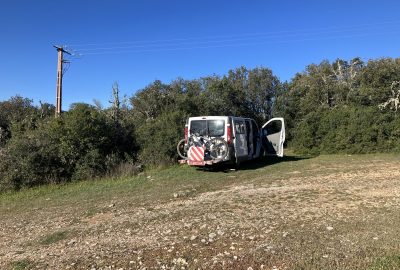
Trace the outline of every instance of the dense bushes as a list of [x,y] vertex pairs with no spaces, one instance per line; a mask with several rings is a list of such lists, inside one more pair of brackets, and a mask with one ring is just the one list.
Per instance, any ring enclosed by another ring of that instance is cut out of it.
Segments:
[[[16,189],[50,183],[60,183],[76,179],[86,179],[93,178],[103,175],[123,162],[132,161],[135,147],[132,132],[120,131],[118,126],[104,113],[87,104],[74,104],[69,111],[64,113],[62,117],[58,118],[48,117],[40,121],[36,121],[35,127],[24,131],[11,129],[12,136],[1,150],[0,169],[0,188],[3,190],[12,188]],[[121,153],[121,149],[127,150]]]
[[313,64],[307,67],[305,71],[296,75],[285,91],[277,97],[276,108],[280,115],[284,116],[287,121],[289,145],[298,152],[315,154],[324,153],[360,153],[396,151],[400,151],[400,143],[398,135],[400,131],[398,114],[400,89],[399,85],[400,77],[400,59],[381,59],[364,63],[360,59],[356,58],[348,62],[340,60],[331,63],[324,61],[318,65]]
[[141,147],[140,155],[139,158],[142,163],[149,165],[160,165],[173,163],[177,159],[176,144],[183,136],[183,130],[185,123],[186,117],[187,116],[178,111],[174,111],[170,112],[165,112],[155,119],[146,121],[144,124],[138,127],[137,134],[138,142]]
[[30,131],[20,136],[11,138],[5,149],[2,149],[1,166],[1,171],[2,189],[9,188],[19,189],[24,186],[32,186],[47,183],[51,183],[62,182],[68,175],[67,169],[59,156],[57,141],[48,136],[46,130],[39,130]]
[[135,172],[137,164],[141,167],[173,163],[177,159],[176,144],[183,136],[183,128],[188,117],[198,115],[234,115],[254,118],[260,125],[273,116],[284,116],[286,123],[288,145],[298,152],[310,154],[329,153],[358,153],[400,151],[400,121],[398,116],[400,89],[400,59],[380,59],[363,63],[359,58],[347,62],[339,59],[331,63],[327,61],[307,66],[304,72],[298,74],[289,82],[281,83],[271,70],[264,68],[247,69],[243,67],[229,71],[226,76],[211,76],[195,80],[178,79],[168,84],[157,81],[138,91],[132,96],[121,101],[117,84],[113,84],[113,98],[110,108],[105,109],[97,102],[96,107],[80,103],[75,104],[59,118],[53,118],[54,106],[47,104],[33,105],[32,100],[16,96],[0,103],[0,190],[17,189],[50,183],[61,183],[73,180],[96,178],[109,174],[128,175]]
[[400,151],[400,118],[393,114],[380,111],[378,108],[370,107],[338,107],[330,110],[326,109],[321,109],[309,114],[297,124],[291,143],[299,152],[311,154],[328,153],[361,153],[384,152],[395,152]]

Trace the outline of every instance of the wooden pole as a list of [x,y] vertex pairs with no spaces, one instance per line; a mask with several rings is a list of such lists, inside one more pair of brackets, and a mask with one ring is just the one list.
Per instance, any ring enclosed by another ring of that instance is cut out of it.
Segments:
[[56,103],[55,116],[58,117],[61,115],[62,109],[62,79],[63,73],[62,75],[63,65],[63,52],[64,52],[63,48],[58,47],[54,46],[57,48],[58,54],[57,73],[56,93]]

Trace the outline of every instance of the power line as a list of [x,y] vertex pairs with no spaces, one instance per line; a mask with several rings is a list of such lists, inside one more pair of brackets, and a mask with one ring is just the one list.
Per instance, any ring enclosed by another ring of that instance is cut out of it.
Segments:
[[[153,40],[140,40],[132,41],[114,42],[96,43],[80,44],[76,44],[70,45],[76,47],[89,47],[113,45],[114,46],[118,45],[151,44],[163,43],[180,42],[190,41],[194,42],[198,40],[201,42],[202,40],[207,41],[217,40],[221,39],[252,38],[267,36],[271,37],[284,35],[284,36],[308,34],[316,34],[333,33],[348,32],[354,30],[362,30],[366,28],[370,30],[371,27],[382,26],[386,25],[393,26],[400,23],[400,21],[385,21],[387,22],[382,22],[367,24],[362,24],[350,26],[342,27],[315,28],[313,29],[301,29],[281,31],[261,33],[251,33],[239,35],[225,35],[202,37],[178,38],[173,39]],[[83,48],[80,50],[91,50],[91,48]]]
[[288,38],[295,37],[310,36],[326,34],[341,33],[348,32],[352,30],[345,30],[347,31],[342,31],[320,32],[316,32],[310,33],[306,35],[298,33],[289,35],[279,35],[281,36],[275,35],[254,37],[229,39],[213,40],[197,41],[183,42],[168,44],[169,43],[163,44],[159,44],[137,45],[126,46],[110,47],[105,47],[86,49],[80,49],[79,51],[83,52],[87,52],[107,50],[124,49],[139,48],[154,47],[177,46],[204,44],[222,43],[227,42],[245,41],[250,40],[268,39],[279,38]]
[[125,53],[140,53],[149,52],[172,51],[184,50],[199,49],[215,48],[234,47],[247,46],[262,45],[271,44],[292,43],[303,42],[307,41],[330,40],[342,39],[362,37],[380,35],[385,35],[400,34],[400,30],[395,32],[391,32],[369,33],[357,34],[337,36],[317,37],[313,38],[308,38],[288,40],[277,40],[261,41],[245,43],[236,43],[216,45],[202,46],[177,47],[159,46],[161,48],[155,48],[139,50],[125,50],[109,51],[112,49],[106,51],[96,52],[90,52],[82,54],[83,56],[88,55],[118,54]]

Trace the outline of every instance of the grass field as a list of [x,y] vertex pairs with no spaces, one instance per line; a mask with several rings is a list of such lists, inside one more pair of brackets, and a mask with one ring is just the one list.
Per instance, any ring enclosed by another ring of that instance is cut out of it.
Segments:
[[378,154],[374,155],[333,155],[308,158],[289,155],[282,159],[272,158],[246,164],[238,171],[221,168],[207,170],[178,166],[160,170],[149,171],[131,178],[76,182],[61,186],[48,186],[0,195],[0,269],[183,269],[400,269],[400,157],[396,155]]

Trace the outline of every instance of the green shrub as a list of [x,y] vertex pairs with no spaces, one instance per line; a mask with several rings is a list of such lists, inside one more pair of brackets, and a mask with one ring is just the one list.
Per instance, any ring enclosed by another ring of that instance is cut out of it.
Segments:
[[400,119],[394,114],[390,112],[383,112],[373,107],[349,107],[343,106],[332,109],[322,109],[309,114],[301,121],[296,126],[293,140],[290,144],[296,151],[309,154],[329,153],[365,153],[378,152],[399,151],[400,147],[399,133]]
[[131,152],[134,148],[134,142],[132,132],[125,132],[122,127],[91,106],[86,104],[76,104],[61,117],[38,121],[35,128],[22,131],[15,131],[4,147],[0,148],[0,190],[17,189],[45,184],[66,182],[71,180],[90,179],[104,175],[119,163],[128,160],[132,161],[135,154]]
[[147,165],[158,165],[169,164],[176,161],[177,157],[176,146],[180,139],[182,139],[184,135],[184,128],[186,119],[186,115],[179,111],[166,112],[157,117],[156,119],[147,121],[137,129],[137,139],[141,146],[141,150],[139,156],[141,162]]
[[56,140],[50,137],[46,129],[39,129],[27,132],[20,136],[13,137],[8,143],[6,147],[2,149],[2,157],[0,160],[1,176],[0,181],[0,189],[19,189],[23,187],[31,187],[37,185],[62,182],[69,178],[68,170],[59,155],[59,145]]

